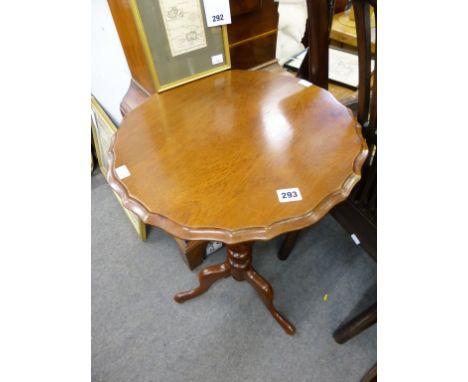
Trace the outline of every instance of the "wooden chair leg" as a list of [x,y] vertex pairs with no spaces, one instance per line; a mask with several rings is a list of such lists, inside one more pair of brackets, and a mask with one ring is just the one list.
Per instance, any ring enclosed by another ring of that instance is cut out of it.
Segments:
[[377,322],[377,303],[376,303],[370,307],[336,329],[333,335],[334,338],[337,343],[342,344],[346,342],[355,336],[363,331]]
[[361,382],[377,382],[377,364],[375,364],[363,377],[361,380]]
[[300,230],[296,230],[298,231],[293,231],[286,234],[285,238],[277,255],[279,259],[283,261],[287,259],[292,251],[299,235]]

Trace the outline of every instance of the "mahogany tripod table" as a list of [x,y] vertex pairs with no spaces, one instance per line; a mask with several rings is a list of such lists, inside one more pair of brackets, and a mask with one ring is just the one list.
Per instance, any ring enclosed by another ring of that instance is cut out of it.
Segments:
[[288,334],[294,334],[295,328],[276,309],[273,303],[273,288],[252,267],[252,241],[267,240],[284,233],[304,228],[318,221],[336,204],[345,199],[360,177],[361,166],[367,155],[367,147],[358,124],[350,111],[343,106],[327,91],[291,77],[264,72],[242,71],[226,71],[150,97],[141,105],[126,115],[110,146],[108,181],[121,198],[124,206],[138,215],[145,223],[160,227],[172,235],[187,240],[223,241],[227,246],[227,258],[224,263],[208,267],[199,273],[199,286],[190,291],[177,294],[174,299],[180,303],[204,293],[217,280],[230,276],[239,281],[247,281],[256,291],[272,315]]

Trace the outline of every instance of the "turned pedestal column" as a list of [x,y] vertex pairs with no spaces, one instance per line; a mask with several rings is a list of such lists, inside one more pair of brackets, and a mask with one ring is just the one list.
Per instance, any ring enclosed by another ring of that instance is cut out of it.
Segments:
[[252,265],[252,243],[241,243],[227,246],[227,258],[223,263],[211,266],[201,271],[198,276],[199,282],[199,286],[189,291],[178,293],[174,298],[176,302],[181,303],[205,293],[215,281],[231,276],[237,281],[246,281],[254,288],[265,305],[272,315],[285,331],[291,335],[295,333],[295,327],[280,314],[276,309],[273,303],[273,289],[269,283],[261,276],[256,272]]

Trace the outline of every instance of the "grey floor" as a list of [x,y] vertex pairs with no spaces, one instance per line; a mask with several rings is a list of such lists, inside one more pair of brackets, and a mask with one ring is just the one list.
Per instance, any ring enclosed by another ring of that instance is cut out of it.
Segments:
[[[274,286],[276,307],[296,326],[297,332],[294,336],[286,335],[269,313],[247,283],[226,279],[217,283],[204,295],[180,305],[173,302],[173,294],[196,286],[196,271],[190,271],[183,262],[173,239],[161,230],[152,227],[145,242],[140,241],[99,170],[95,170],[92,180],[92,380],[97,382],[144,381],[160,382],[285,381],[344,382],[359,381],[362,376],[376,361],[376,324],[344,345],[333,342],[332,333],[337,326],[358,310],[366,307],[376,299],[376,265],[350,238],[332,218],[328,217],[303,232],[294,251],[285,263],[275,257],[282,237],[254,245],[254,267]],[[226,251],[220,250],[205,260],[205,265],[222,262]],[[325,293],[329,296],[327,301],[322,300]]]

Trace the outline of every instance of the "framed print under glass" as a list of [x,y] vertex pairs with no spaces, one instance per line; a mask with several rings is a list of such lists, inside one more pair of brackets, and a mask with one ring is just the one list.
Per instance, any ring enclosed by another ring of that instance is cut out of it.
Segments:
[[226,26],[207,27],[205,14],[202,0],[129,0],[132,12],[151,72],[155,88],[160,92],[215,73],[229,69],[230,65],[229,49]]
[[[107,177],[108,166],[107,153],[110,146],[112,136],[117,130],[115,125],[94,97],[92,95],[91,100],[91,121],[92,135],[99,166],[104,177]],[[141,240],[146,240],[146,226],[140,218],[131,211],[123,207],[122,203],[118,195],[114,192],[115,195],[138,234]]]

